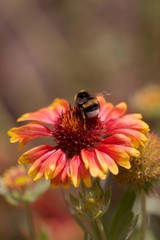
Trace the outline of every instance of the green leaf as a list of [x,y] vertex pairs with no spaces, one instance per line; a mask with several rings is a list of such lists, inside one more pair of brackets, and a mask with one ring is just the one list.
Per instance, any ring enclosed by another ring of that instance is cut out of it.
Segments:
[[111,221],[110,230],[110,235],[112,240],[127,240],[130,236],[134,229],[137,222],[138,216],[134,216],[133,211],[132,213],[132,208],[136,198],[136,195],[134,191],[129,190],[124,193],[113,215],[113,217]]
[[22,196],[22,200],[25,202],[33,202],[37,200],[42,194],[48,190],[50,185],[49,181],[40,180],[40,181],[36,183],[33,187],[34,188],[30,188],[25,191]]
[[84,240],[93,240],[92,236],[87,232],[85,232],[84,235]]
[[136,227],[138,220],[139,214],[136,214],[132,219],[132,220],[128,226],[128,230],[126,232],[126,238],[125,236],[124,240],[129,240],[129,239],[131,236]]
[[99,179],[96,179],[93,184],[93,188],[92,193],[94,193],[94,194],[97,199],[101,199],[103,196],[103,190],[100,184]]
[[5,198],[8,203],[13,205],[16,206],[19,204],[19,200],[18,202],[17,200],[13,198],[14,197],[8,194],[9,195],[5,196]]
[[110,188],[106,190],[104,197],[104,201],[106,210],[108,210],[109,204],[110,206],[111,194],[111,188]]
[[79,207],[79,201],[74,195],[70,194],[69,193],[70,200],[74,207],[77,208]]

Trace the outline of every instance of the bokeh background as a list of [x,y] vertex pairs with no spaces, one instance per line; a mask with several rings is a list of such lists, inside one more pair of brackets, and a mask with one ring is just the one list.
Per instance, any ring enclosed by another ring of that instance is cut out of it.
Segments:
[[[17,125],[16,120],[22,113],[33,111],[50,104],[55,97],[67,98],[72,104],[75,93],[83,88],[92,93],[107,91],[107,99],[115,103],[122,101],[127,101],[129,110],[136,108],[132,100],[137,91],[149,84],[160,84],[160,2],[156,0],[123,1],[113,0],[19,0],[0,0],[0,7],[0,166],[0,175],[8,167],[15,164],[19,155],[16,144],[9,144],[9,138],[6,133],[8,129]],[[72,219],[67,211],[59,190],[51,190],[34,205],[34,213],[40,223],[49,222],[47,226],[51,226],[48,231],[53,232],[54,240],[67,240],[82,239],[82,233],[80,228]],[[22,209],[9,206],[1,196],[0,199],[0,239],[7,240],[18,240],[25,239],[25,221]],[[160,102],[160,89],[155,100]],[[153,119],[148,120],[154,123]],[[153,95],[151,101],[155,99]]]

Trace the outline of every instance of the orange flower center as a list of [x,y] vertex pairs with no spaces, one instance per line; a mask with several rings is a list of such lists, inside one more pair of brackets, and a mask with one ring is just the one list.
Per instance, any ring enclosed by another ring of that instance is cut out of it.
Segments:
[[98,117],[94,118],[86,118],[84,119],[81,113],[76,107],[62,114],[62,115],[57,121],[54,127],[53,135],[57,143],[59,148],[63,151],[70,157],[74,156],[76,154],[80,153],[81,149],[87,148],[88,149],[92,148],[96,145],[98,145],[103,138],[104,134],[104,128],[99,118]]

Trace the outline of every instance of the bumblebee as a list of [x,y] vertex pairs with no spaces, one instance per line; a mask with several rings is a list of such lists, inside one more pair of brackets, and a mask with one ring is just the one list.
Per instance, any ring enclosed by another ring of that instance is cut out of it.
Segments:
[[90,95],[87,91],[83,90],[81,90],[81,91],[77,93],[74,99],[75,100],[75,104],[81,112],[82,115],[84,120],[86,120],[86,118],[94,118],[98,116],[100,110],[100,106],[98,100],[94,97]]

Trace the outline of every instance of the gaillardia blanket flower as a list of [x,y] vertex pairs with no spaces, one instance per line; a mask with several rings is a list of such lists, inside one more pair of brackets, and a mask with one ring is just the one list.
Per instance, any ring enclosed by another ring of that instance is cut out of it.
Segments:
[[4,197],[10,204],[17,205],[21,203],[33,202],[36,200],[48,189],[49,185],[47,181],[45,181],[33,182],[32,178],[28,176],[26,166],[22,165],[18,165],[16,166],[12,166],[5,170],[5,171],[0,179],[0,195],[3,195]]
[[[18,161],[21,164],[31,164],[28,174],[36,181],[44,177],[50,180],[53,187],[61,184],[67,188],[71,182],[75,187],[79,187],[81,180],[87,187],[91,187],[91,177],[105,179],[109,169],[112,174],[118,174],[118,165],[128,169],[131,167],[130,162],[130,157],[138,157],[139,153],[138,149],[140,145],[143,146],[147,139],[145,133],[150,130],[148,126],[142,119],[141,114],[126,114],[127,105],[123,102],[115,106],[111,103],[106,101],[102,96],[97,96],[98,103],[100,108],[98,116],[94,116],[87,117],[75,103],[72,107],[65,99],[55,99],[52,104],[35,112],[28,113],[21,116],[17,121],[29,121],[29,123],[19,127],[13,128],[8,131],[11,143],[19,142],[22,147],[31,140],[44,137],[51,137],[53,140],[53,145],[46,144],[35,147],[21,155]],[[88,111],[94,110],[94,102],[91,110],[89,103],[87,106],[88,98],[86,101],[86,107]]]

